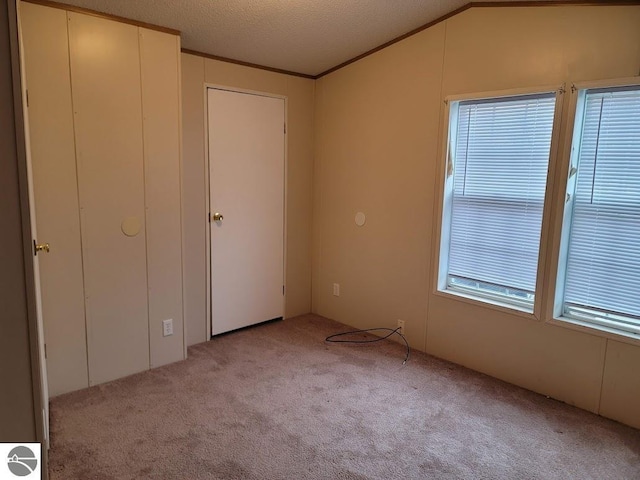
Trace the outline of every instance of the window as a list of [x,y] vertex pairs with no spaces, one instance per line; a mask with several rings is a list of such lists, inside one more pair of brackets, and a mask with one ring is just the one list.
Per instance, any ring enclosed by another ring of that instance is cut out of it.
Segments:
[[577,321],[593,327],[630,335],[640,335],[640,86],[579,90],[566,201],[558,279],[560,306],[556,307],[562,318]]
[[556,92],[541,94],[451,102],[449,117],[449,144],[440,255],[439,289],[465,295],[531,312],[535,295],[540,237],[556,101]]

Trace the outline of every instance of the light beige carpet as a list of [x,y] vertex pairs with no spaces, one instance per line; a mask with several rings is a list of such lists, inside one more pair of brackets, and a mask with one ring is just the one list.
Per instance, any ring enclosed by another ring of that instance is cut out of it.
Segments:
[[367,346],[327,345],[324,338],[347,327],[317,316],[309,315],[229,334],[191,348],[186,361],[57,398],[51,404],[52,421],[50,467],[52,479],[310,479],[640,479],[640,432],[581,410],[415,351],[403,367],[404,345],[386,341]]

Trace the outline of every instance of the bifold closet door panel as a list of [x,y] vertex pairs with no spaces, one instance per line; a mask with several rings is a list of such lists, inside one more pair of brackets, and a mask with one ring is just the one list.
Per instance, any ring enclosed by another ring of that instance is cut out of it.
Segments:
[[[146,29],[140,28],[140,44],[142,83],[142,101],[144,121],[144,148],[147,250],[149,299],[150,363],[154,367],[185,359],[183,316],[181,200],[180,137],[180,45],[178,36]],[[173,320],[173,335],[163,336],[163,320]]]
[[143,145],[140,64],[137,27],[82,14],[68,13],[71,69],[77,157],[85,281],[85,297],[90,385],[94,385],[144,370],[149,368],[149,353],[144,188]]
[[50,243],[51,253],[39,255],[40,277],[45,339],[47,347],[47,373],[50,396],[54,396],[87,387],[88,379],[81,241],[77,183],[67,24],[67,15],[64,10],[23,2],[20,6],[26,80],[29,94],[29,127],[38,241]]

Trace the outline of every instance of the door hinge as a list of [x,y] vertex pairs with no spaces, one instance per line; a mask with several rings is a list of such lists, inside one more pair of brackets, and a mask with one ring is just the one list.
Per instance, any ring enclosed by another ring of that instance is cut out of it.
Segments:
[[284,125],[284,133],[286,134],[287,133],[286,128],[286,122]]
[[29,106],[29,95],[28,90],[27,88],[25,92],[26,94],[26,105],[28,109]]
[[44,347],[44,356],[46,360],[47,358],[47,346],[45,342]]
[[282,292],[284,296],[285,294],[285,287],[283,284],[282,288]]

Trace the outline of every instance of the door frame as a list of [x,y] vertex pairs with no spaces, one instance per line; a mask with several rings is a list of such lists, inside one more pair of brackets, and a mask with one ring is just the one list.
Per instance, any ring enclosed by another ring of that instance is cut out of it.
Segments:
[[210,207],[210,162],[209,151],[208,90],[213,89],[280,99],[284,100],[284,117],[285,121],[284,130],[284,154],[283,229],[283,277],[284,293],[282,303],[283,320],[286,316],[287,280],[287,235],[288,187],[287,183],[288,173],[288,96],[249,89],[245,89],[219,84],[205,82],[203,90],[204,106],[204,136],[205,168],[204,172],[205,184],[205,216],[206,228],[205,251],[206,272],[205,277],[206,299],[205,313],[206,319],[206,341],[212,340],[212,311],[211,288],[211,227],[209,219]]

